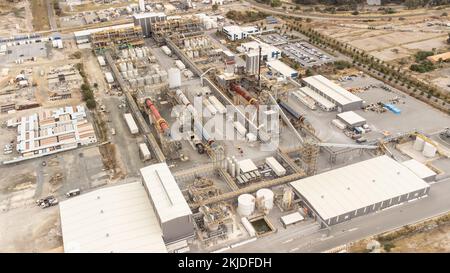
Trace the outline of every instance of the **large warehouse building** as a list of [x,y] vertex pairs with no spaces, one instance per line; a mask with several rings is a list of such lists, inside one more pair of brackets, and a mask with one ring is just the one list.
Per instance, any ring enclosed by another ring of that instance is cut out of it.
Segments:
[[163,239],[166,244],[174,244],[187,246],[187,239],[194,237],[194,226],[192,217],[192,213],[184,197],[166,163],[158,163],[139,169],[143,178],[143,183],[148,193],[163,233]]
[[162,232],[159,224],[144,188],[140,182],[135,182],[98,189],[64,201],[59,204],[64,249],[65,253],[75,253],[148,252],[167,252],[162,236]]
[[336,110],[328,105],[335,105],[338,112],[348,111],[352,110],[361,109],[362,105],[362,99],[361,99],[355,95],[321,75],[317,75],[308,77],[302,79],[308,90],[313,92],[330,102],[323,104],[313,96],[311,97],[316,100],[320,106],[326,106],[326,111]]
[[398,204],[427,195],[430,187],[427,183],[405,166],[385,155],[337,169],[299,180],[291,183],[291,185],[302,200],[303,205],[305,205],[322,224],[328,226],[336,224]]

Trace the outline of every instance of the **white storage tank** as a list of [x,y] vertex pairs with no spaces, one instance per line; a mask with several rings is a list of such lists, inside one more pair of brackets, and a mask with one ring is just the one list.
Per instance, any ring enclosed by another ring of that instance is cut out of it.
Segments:
[[169,88],[177,88],[181,86],[181,73],[179,69],[177,68],[171,68],[168,70],[168,74]]
[[238,197],[238,210],[237,208],[238,213],[242,216],[249,216],[254,212],[255,206],[255,198],[250,194],[243,194]]
[[121,74],[124,79],[127,79],[128,77],[127,72],[125,71],[123,72],[121,72]]
[[144,78],[140,77],[141,78],[137,78],[138,86],[139,87],[143,87],[145,85],[145,81]]
[[426,157],[430,158],[435,156],[437,150],[435,146],[427,142],[424,143],[423,155]]
[[422,151],[424,147],[424,142],[425,142],[422,138],[418,137],[416,137],[416,139],[414,143],[413,148],[418,151]]
[[148,75],[145,77],[145,84],[148,85],[152,85],[153,83],[152,77]]
[[127,64],[124,62],[123,62],[119,64],[119,68],[121,72],[126,72],[127,70]]
[[134,74],[132,70],[130,70],[126,73],[128,74],[128,78],[131,78],[129,79],[134,78]]
[[134,67],[133,66],[132,62],[128,62],[127,65],[127,69],[128,71],[132,71]]
[[274,194],[272,190],[266,188],[262,188],[256,192],[256,199],[258,200],[259,208],[259,209],[264,210],[270,210],[273,208]]

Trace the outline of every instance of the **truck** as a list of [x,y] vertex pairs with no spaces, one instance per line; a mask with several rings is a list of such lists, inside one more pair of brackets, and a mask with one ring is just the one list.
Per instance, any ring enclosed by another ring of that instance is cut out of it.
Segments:
[[135,121],[131,113],[125,113],[124,116],[124,118],[126,122],[131,134],[134,135],[138,133],[139,131],[139,130]]
[[146,144],[145,143],[141,143],[139,144],[139,148],[141,159],[142,161],[146,161],[151,159],[151,154]]

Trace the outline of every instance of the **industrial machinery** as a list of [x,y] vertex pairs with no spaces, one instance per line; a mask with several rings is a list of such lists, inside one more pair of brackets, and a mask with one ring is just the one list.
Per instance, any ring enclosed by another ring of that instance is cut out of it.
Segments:
[[239,85],[235,83],[231,83],[230,86],[230,90],[231,90],[245,99],[249,104],[254,105],[258,105],[258,100],[250,95],[244,88]]
[[144,100],[147,107],[150,111],[152,115],[154,123],[158,130],[163,133],[167,136],[170,134],[169,126],[165,119],[162,118],[158,110],[155,106],[151,100],[151,99],[148,98]]

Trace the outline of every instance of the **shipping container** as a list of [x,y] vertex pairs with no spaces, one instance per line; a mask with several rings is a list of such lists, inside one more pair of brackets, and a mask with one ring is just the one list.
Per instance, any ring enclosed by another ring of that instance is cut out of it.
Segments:
[[286,173],[286,169],[273,157],[269,157],[267,158],[266,159],[266,163],[274,172],[277,176],[284,176]]
[[134,119],[130,113],[125,113],[124,116],[124,118],[127,124],[130,131],[133,135],[138,133],[139,131],[139,130],[136,123]]
[[139,146],[140,154],[142,161],[146,161],[151,159],[151,154],[146,144],[144,143],[140,143]]

